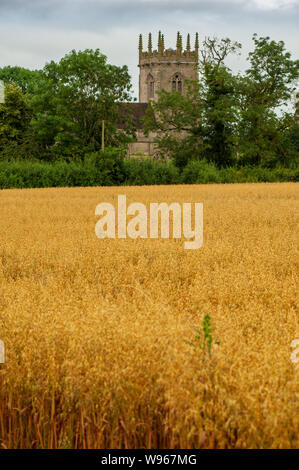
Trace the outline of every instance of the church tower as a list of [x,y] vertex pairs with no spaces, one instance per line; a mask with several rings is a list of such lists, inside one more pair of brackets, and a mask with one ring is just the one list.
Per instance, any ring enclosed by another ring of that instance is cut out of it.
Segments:
[[143,39],[141,33],[139,37],[139,65],[140,70],[139,77],[139,103],[147,103],[151,100],[158,100],[157,90],[158,91],[163,89],[170,92],[176,91],[185,95],[185,79],[198,80],[198,74],[197,70],[198,60],[198,52],[199,48],[198,33],[196,33],[194,50],[191,50],[190,39],[190,34],[187,35],[185,51],[183,48],[183,41],[182,36],[178,31],[177,38],[176,49],[165,49],[164,40],[164,36],[159,31],[157,50],[153,50],[152,41],[152,34],[149,32],[147,51],[143,51]]

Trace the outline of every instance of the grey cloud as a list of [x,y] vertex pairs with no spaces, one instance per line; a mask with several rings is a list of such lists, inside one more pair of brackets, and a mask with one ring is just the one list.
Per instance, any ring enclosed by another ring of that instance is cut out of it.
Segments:
[[299,0],[143,0],[0,0],[0,67],[9,64],[18,64],[30,68],[42,67],[46,61],[59,59],[72,49],[99,48],[108,58],[110,62],[119,65],[128,64],[136,91],[138,82],[137,53],[138,34],[153,31],[156,44],[158,30],[162,30],[165,35],[166,47],[175,46],[176,31],[180,29],[185,39],[187,31],[191,33],[193,42],[197,30],[201,39],[206,35],[230,38],[244,43],[244,52],[241,58],[234,58],[231,65],[235,69],[244,69],[246,55],[252,46],[251,37],[255,31],[262,36],[268,35],[276,40],[284,40],[288,49],[297,57],[299,56],[298,24],[299,20]]
[[67,25],[79,25],[93,27],[110,27],[112,23],[120,24],[124,22],[131,24],[136,21],[144,22],[146,19],[162,17],[166,20],[178,15],[214,15],[235,18],[244,15],[269,15],[292,16],[299,11],[299,0],[169,0],[71,0],[0,0],[0,12],[2,17],[11,18],[18,18],[24,21],[37,19],[42,22],[54,22],[58,24],[63,23]]

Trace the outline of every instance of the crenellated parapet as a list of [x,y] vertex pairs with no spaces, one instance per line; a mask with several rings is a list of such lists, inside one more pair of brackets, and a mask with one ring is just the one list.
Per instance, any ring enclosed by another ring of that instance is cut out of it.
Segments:
[[181,61],[179,60],[198,63],[198,52],[199,48],[198,37],[198,33],[196,33],[194,48],[195,49],[191,50],[190,34],[187,35],[185,49],[183,46],[183,40],[182,36],[179,31],[177,34],[176,49],[168,48],[167,50],[165,47],[164,36],[159,30],[157,49],[153,49],[152,40],[152,35],[150,32],[148,35],[148,45],[147,50],[143,50],[143,38],[140,33],[139,40],[139,65],[146,63],[151,63],[155,62],[164,61],[168,58],[172,60]]

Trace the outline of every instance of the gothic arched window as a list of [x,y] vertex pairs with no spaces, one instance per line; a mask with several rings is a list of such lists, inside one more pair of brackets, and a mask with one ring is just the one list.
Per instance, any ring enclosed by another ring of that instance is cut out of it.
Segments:
[[174,75],[172,79],[172,92],[177,92],[182,93],[182,80],[181,75],[177,73],[177,74]]
[[147,91],[148,99],[154,99],[155,86],[154,85],[154,79],[152,75],[150,73],[147,78]]

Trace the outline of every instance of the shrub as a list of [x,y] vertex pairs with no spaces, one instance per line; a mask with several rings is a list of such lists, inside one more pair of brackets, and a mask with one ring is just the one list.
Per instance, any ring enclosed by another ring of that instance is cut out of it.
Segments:
[[230,167],[218,169],[212,164],[202,161],[190,161],[181,174],[172,161],[161,162],[149,159],[133,159],[125,160],[121,149],[87,155],[84,161],[70,162],[58,161],[54,163],[19,160],[20,161],[0,161],[0,189],[13,188],[55,187],[68,186],[95,186],[144,185],[191,184],[222,183],[269,182],[276,182],[299,181],[299,169],[277,167],[272,169],[260,167]]
[[125,183],[127,185],[150,185],[171,184],[175,184],[179,183],[179,171],[171,161],[161,162],[149,159],[138,159],[132,158],[125,161],[126,178]]
[[121,148],[112,148],[110,147],[102,151],[95,153],[91,158],[92,163],[93,161],[97,170],[101,175],[101,184],[105,186],[121,185],[124,181],[126,176],[125,171],[124,161],[125,153],[125,149]]
[[220,176],[219,171],[214,164],[208,163],[204,160],[194,160],[189,162],[182,172],[181,179],[183,183],[188,184],[214,183],[220,182]]

